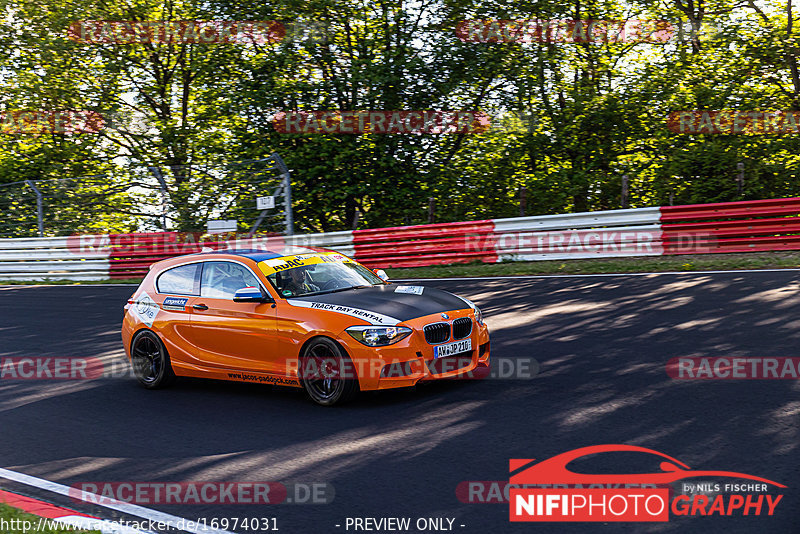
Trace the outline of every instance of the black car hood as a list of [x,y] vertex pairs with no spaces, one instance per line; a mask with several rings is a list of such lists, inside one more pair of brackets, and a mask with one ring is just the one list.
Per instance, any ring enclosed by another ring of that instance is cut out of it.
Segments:
[[421,294],[397,292],[398,288],[408,287],[392,284],[357,289],[353,289],[331,293],[292,298],[287,301],[292,305],[332,311],[363,318],[374,324],[394,324],[431,314],[470,308],[469,304],[464,300],[449,292],[429,287],[413,286],[422,289]]

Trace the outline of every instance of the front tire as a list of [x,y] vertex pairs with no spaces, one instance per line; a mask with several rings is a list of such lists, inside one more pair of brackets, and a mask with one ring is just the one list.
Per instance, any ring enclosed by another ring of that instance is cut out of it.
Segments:
[[149,330],[143,330],[136,334],[131,344],[131,362],[135,376],[140,384],[147,389],[155,389],[166,387],[175,381],[176,377],[171,367],[169,356],[163,343],[155,333]]
[[323,406],[330,406],[347,402],[356,396],[359,390],[358,381],[353,364],[346,352],[335,342],[328,338],[320,337],[313,340],[306,346],[300,359],[300,371],[302,384],[306,392],[313,402]]

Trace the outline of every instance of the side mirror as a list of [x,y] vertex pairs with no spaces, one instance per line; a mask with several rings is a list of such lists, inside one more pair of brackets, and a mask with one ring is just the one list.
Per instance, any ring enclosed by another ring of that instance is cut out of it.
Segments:
[[385,271],[381,269],[377,269],[373,271],[379,278],[385,282],[389,282],[389,278]]
[[236,291],[232,301],[241,303],[248,302],[254,302],[259,303],[270,302],[273,300],[262,293],[261,289],[257,287],[245,287]]

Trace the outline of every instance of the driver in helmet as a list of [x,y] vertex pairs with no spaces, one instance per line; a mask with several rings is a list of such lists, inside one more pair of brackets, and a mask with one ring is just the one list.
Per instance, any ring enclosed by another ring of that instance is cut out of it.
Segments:
[[319,287],[313,284],[307,272],[310,268],[306,267],[297,267],[280,273],[283,283],[281,288],[281,292],[285,297],[290,291],[292,296],[297,296],[309,293],[319,291]]

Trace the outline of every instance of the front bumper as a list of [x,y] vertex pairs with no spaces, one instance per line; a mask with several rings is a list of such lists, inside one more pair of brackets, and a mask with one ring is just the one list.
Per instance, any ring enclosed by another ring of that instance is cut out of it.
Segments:
[[[417,382],[472,376],[473,372],[489,366],[490,348],[488,327],[476,323],[472,309],[448,312],[450,322],[461,317],[470,317],[473,323],[471,334],[464,339],[471,339],[472,350],[444,358],[434,358],[434,345],[427,343],[423,331],[425,325],[443,321],[439,314],[430,315],[400,323],[413,329],[413,333],[398,343],[384,347],[368,347],[351,338],[345,331],[340,338],[353,362],[361,390],[378,390],[414,386]],[[451,338],[443,344],[459,341]]]

